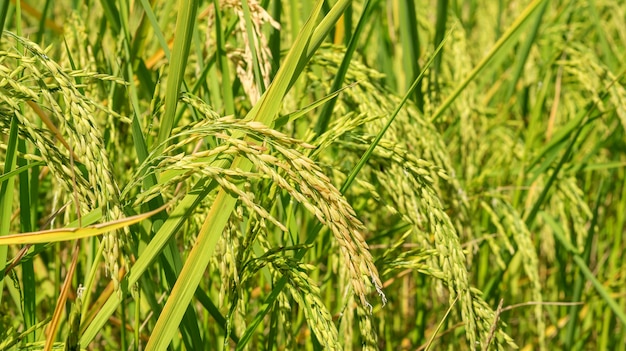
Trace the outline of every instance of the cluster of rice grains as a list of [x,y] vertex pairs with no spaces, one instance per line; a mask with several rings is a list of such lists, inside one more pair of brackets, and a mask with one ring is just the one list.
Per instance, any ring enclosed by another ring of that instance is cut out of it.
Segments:
[[291,297],[302,307],[306,320],[320,342],[329,350],[341,350],[337,329],[330,313],[322,300],[320,290],[310,276],[310,272],[316,269],[314,266],[307,265],[285,256],[282,248],[279,250],[270,250],[265,254],[257,259],[253,259],[247,262],[243,273],[242,280],[243,284],[263,267],[266,265],[271,265],[273,270],[288,278],[288,287]]
[[[493,346],[514,345],[513,340],[498,326],[495,338],[491,338],[493,326],[496,322],[495,312],[482,300],[479,293],[470,286],[467,263],[456,228],[447,213],[439,197],[441,192],[457,194],[447,200],[457,214],[464,217],[468,200],[459,182],[455,177],[451,161],[442,138],[434,126],[409,102],[406,109],[402,110],[373,153],[367,167],[360,172],[358,186],[373,195],[371,201],[366,205],[374,215],[363,214],[371,226],[381,228],[391,225],[380,218],[381,210],[400,217],[412,227],[413,238],[424,249],[432,248],[436,254],[426,261],[429,267],[416,263],[420,271],[438,279],[448,287],[450,304],[458,298],[469,344],[484,348],[489,342]],[[338,101],[336,109],[340,118],[330,125],[328,131],[317,139],[318,147],[313,156],[329,166],[339,178],[345,177],[338,170],[344,169],[344,164],[349,167],[363,154],[387,120],[386,117],[401,100],[391,94],[381,94],[385,89],[377,83],[380,74],[353,60],[346,76],[346,82],[358,82],[357,86],[346,90]],[[332,78],[344,54],[331,47],[322,47],[312,59],[312,64],[323,69]],[[307,86],[320,87],[328,91],[329,80],[312,67]],[[405,256],[388,256],[381,267],[406,266],[395,261]],[[332,158],[333,154],[341,154],[342,158]],[[358,188],[350,192],[359,192]],[[385,270],[388,273],[399,273]]]
[[[118,204],[119,190],[112,173],[110,164],[100,131],[94,119],[95,111],[103,108],[83,94],[79,86],[74,82],[76,78],[108,80],[123,83],[113,77],[81,71],[66,71],[47,56],[45,52],[35,43],[5,31],[2,39],[10,38],[15,41],[4,46],[11,48],[0,53],[0,88],[3,92],[0,96],[3,107],[0,116],[0,129],[8,130],[11,118],[15,116],[19,123],[20,136],[31,142],[41,154],[33,154],[23,155],[23,157],[43,161],[56,181],[63,187],[65,198],[74,201],[79,216],[84,215],[98,207],[102,207],[104,220],[114,220],[120,218],[121,210]],[[107,270],[113,281],[117,283],[121,260],[119,242],[115,233],[108,233],[103,237],[104,253]],[[40,117],[49,129],[38,128],[33,119]],[[15,49],[19,46],[25,47],[24,54]],[[22,115],[20,104],[28,104]],[[56,145],[55,138],[62,143],[62,148]],[[79,164],[83,165],[86,172],[80,172]],[[53,124],[58,122],[58,128]]]
[[[233,62],[237,75],[248,98],[253,105],[258,101],[265,88],[270,84],[271,61],[272,55],[268,43],[268,39],[262,30],[264,25],[268,24],[276,29],[280,29],[280,24],[272,18],[257,0],[251,0],[246,3],[248,8],[244,9],[242,1],[224,0],[219,2],[221,8],[227,15],[231,10],[238,17],[237,26],[233,34],[241,38],[242,48],[227,46],[227,56]],[[208,17],[206,29],[207,33],[207,47],[215,47],[215,39],[213,33],[214,27],[214,6],[209,6],[203,14]],[[255,57],[259,59],[258,69],[263,81],[255,81],[254,65]],[[249,11],[252,31],[248,32],[246,28],[246,16],[245,11]]]
[[[319,167],[298,149],[314,149],[312,145],[289,137],[258,122],[241,120],[230,116],[218,117],[204,102],[189,94],[183,94],[182,101],[204,115],[204,119],[174,131],[171,140],[177,140],[167,147],[161,155],[149,157],[138,171],[134,181],[139,183],[144,175],[155,169],[173,175],[167,182],[146,191],[134,199],[138,203],[144,202],[167,187],[181,182],[191,177],[206,177],[214,180],[224,189],[239,200],[243,208],[251,214],[247,218],[257,218],[261,226],[253,231],[247,231],[242,247],[237,248],[238,252],[229,253],[229,248],[217,248],[232,260],[237,255],[235,266],[241,266],[243,261],[250,262],[243,268],[236,269],[244,278],[231,278],[240,283],[250,279],[250,275],[258,270],[258,265],[269,266],[289,279],[289,289],[296,302],[303,306],[306,319],[318,338],[330,348],[338,348],[337,332],[329,312],[319,297],[319,292],[300,264],[284,262],[285,258],[277,254],[268,255],[252,261],[242,258],[241,250],[251,249],[252,238],[270,251],[271,246],[262,235],[267,235],[266,220],[284,232],[288,231],[284,224],[272,215],[269,210],[278,191],[283,191],[300,204],[330,229],[339,246],[352,288],[369,314],[372,307],[366,299],[370,282],[381,297],[384,304],[386,300],[381,288],[382,284],[363,235],[365,228],[350,205]],[[226,168],[223,160],[242,157],[254,165],[253,171],[245,172],[237,168]],[[183,152],[207,137],[216,139],[217,146],[202,151]],[[270,181],[269,191],[252,193],[248,184],[254,182],[257,190],[262,181]],[[244,217],[241,212],[233,217]]]

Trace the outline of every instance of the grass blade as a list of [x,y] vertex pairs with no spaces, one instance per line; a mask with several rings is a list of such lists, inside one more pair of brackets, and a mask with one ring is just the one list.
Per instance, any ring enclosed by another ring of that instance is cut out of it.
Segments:
[[[5,238],[10,229],[12,211],[14,188],[15,187],[14,180],[15,179],[9,178],[0,183],[0,240]],[[17,118],[14,116],[11,120],[11,124],[6,154],[4,169],[5,173],[10,172],[15,168],[17,157]],[[0,262],[6,262],[7,254],[7,246],[0,243]],[[4,280],[4,270],[0,272],[0,301],[1,303]]]
[[544,212],[541,213],[543,219],[550,225],[553,230],[554,235],[563,246],[572,256],[572,258],[582,273],[594,287],[598,293],[614,313],[623,325],[626,325],[626,314],[618,304],[611,296],[610,292],[608,292],[602,283],[597,279],[592,271],[587,265],[584,258],[581,257],[578,251],[570,242],[566,237],[561,227],[551,216]]
[[195,25],[195,19],[197,8],[197,2],[193,0],[186,0],[179,3],[175,39],[165,95],[165,111],[161,119],[157,141],[157,145],[161,145],[169,136],[173,127],[180,90],[183,79],[193,34],[193,29]]
[[[330,90],[332,92],[337,91],[341,88],[357,45],[371,12],[372,7],[371,2],[367,0],[364,5],[363,12],[360,18],[354,33],[350,36],[350,40],[347,48]],[[327,104],[325,104],[319,117],[315,128],[315,132],[318,136],[325,132],[328,126],[336,101],[336,97],[332,97]]]
[[500,49],[519,32],[520,29],[533,13],[545,0],[533,0],[525,9],[522,13],[495,44],[491,49],[468,75],[445,100],[433,114],[430,121],[436,121],[467,86],[487,65],[496,55],[500,53]]

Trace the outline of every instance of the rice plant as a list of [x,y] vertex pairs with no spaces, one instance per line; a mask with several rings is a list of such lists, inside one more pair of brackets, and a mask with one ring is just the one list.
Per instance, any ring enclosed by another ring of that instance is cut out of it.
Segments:
[[626,350],[625,243],[626,183],[624,141],[626,124],[625,5],[609,1],[572,2],[539,0],[503,2],[452,1],[189,1],[28,1],[2,1],[0,14],[0,350],[322,350],[410,350],[603,349]]

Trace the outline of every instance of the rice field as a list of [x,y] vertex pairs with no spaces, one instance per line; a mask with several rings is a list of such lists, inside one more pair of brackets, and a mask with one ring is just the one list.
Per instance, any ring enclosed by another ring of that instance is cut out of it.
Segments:
[[626,6],[617,1],[420,1],[141,0],[97,1],[2,0],[0,4],[0,339],[1,350],[626,350],[626,38]]

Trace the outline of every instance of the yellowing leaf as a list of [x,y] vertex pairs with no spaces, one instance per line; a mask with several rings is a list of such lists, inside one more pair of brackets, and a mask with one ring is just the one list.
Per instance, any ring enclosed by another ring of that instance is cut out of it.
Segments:
[[0,245],[31,244],[35,244],[64,241],[96,236],[112,231],[132,225],[152,216],[157,213],[165,209],[168,205],[166,204],[158,209],[145,213],[117,220],[81,228],[65,228],[48,230],[0,236]]

